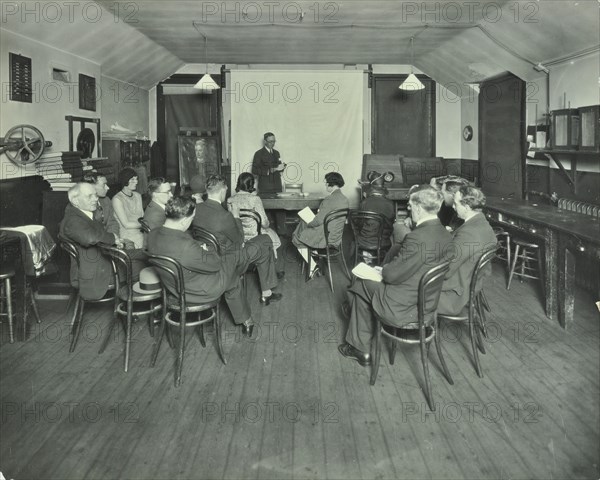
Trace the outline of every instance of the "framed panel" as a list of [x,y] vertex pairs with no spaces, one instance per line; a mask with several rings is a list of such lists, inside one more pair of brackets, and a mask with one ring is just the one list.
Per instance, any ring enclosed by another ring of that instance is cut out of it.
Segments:
[[12,53],[9,53],[10,85],[10,100],[28,103],[32,103],[32,71],[31,58]]
[[85,110],[96,111],[96,82],[95,78],[83,74],[79,74],[79,108]]
[[220,173],[219,140],[219,136],[207,136],[181,135],[178,137],[179,181],[181,186],[190,185],[191,179],[198,175],[202,176],[205,184],[206,178],[211,175]]

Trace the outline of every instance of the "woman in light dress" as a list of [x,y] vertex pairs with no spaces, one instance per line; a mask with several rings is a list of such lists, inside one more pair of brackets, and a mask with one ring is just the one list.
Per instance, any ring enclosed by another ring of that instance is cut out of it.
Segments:
[[139,218],[143,217],[144,214],[142,202],[142,196],[136,191],[138,182],[138,178],[136,172],[131,168],[124,168],[119,175],[119,182],[122,188],[112,199],[114,213],[120,228],[120,238],[129,240],[134,243],[136,248],[143,248],[144,240],[143,234],[140,228]]
[[[281,241],[276,232],[270,227],[268,218],[264,209],[261,199],[257,195],[255,186],[256,182],[253,174],[245,172],[238,177],[235,195],[229,198],[227,203],[233,206],[236,206],[242,209],[252,210],[259,214],[261,221],[261,233],[269,236],[272,240],[276,258],[278,257],[277,248],[281,245]],[[245,241],[255,237],[258,235],[256,223],[243,218],[242,221],[244,232]]]

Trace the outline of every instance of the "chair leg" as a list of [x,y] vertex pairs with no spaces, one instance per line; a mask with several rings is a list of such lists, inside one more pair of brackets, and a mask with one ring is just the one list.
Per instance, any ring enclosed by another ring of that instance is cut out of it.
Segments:
[[72,338],[69,353],[72,353],[74,350],[79,338],[81,330],[81,326],[83,322],[83,316],[85,301],[78,295],[77,301],[75,306],[74,319],[72,329]]
[[156,362],[162,341],[165,331],[168,328],[166,320],[166,313],[163,312],[159,329],[158,338],[155,338],[155,341],[151,358],[150,367],[154,367]]
[[479,350],[482,354],[486,354],[485,346],[482,335],[483,329],[482,320],[478,310],[480,310],[476,305],[473,312],[475,324],[474,329],[476,336],[477,342],[477,346]]
[[479,377],[483,377],[480,365],[478,353],[478,345],[476,345],[476,334],[474,331],[474,321],[473,317],[475,312],[469,311],[469,321],[468,319],[469,326],[469,331],[471,344],[476,372]]
[[490,311],[489,306],[487,307],[485,306],[487,302],[484,295],[482,290],[476,298],[476,309],[479,315],[481,332],[486,339],[487,337],[487,330],[486,326],[487,320],[485,310]]
[[35,317],[38,324],[41,323],[41,318],[40,316],[38,307],[33,290],[30,286],[28,290],[30,296],[32,308]]
[[132,326],[133,316],[132,309],[133,311],[133,303],[128,301],[127,312],[126,324],[125,347],[124,372],[128,372],[128,367],[130,355],[131,337]]
[[506,253],[507,263],[507,267],[509,270],[510,272],[511,266],[511,253],[510,236],[506,236]]
[[327,267],[329,280],[331,291],[334,292],[334,286],[332,277],[332,273],[331,262],[329,252],[327,248]]
[[3,285],[4,293],[6,297],[6,304],[8,320],[9,328],[9,341],[11,344],[14,343],[13,318],[12,294],[11,287],[11,282],[10,278],[6,278]]
[[346,275],[347,279],[351,279],[352,277],[348,269],[347,263],[345,259],[344,251],[343,246],[344,245],[340,244],[340,256],[343,269]]
[[[206,343],[204,331],[204,325],[202,324],[200,325],[199,326],[199,336],[200,342],[203,348],[207,347],[206,346]],[[201,314],[199,313],[198,315],[200,316]]]
[[508,281],[506,289],[508,290],[510,289],[510,285],[515,271],[516,267],[517,260],[519,256],[519,252],[520,246],[516,244],[515,249],[514,256],[512,262],[511,268],[510,269]]
[[543,263],[540,249],[538,248],[537,252],[537,256],[538,270],[539,271],[538,276],[540,280],[542,295],[545,304],[546,291],[545,293],[545,280],[544,267]]
[[435,405],[432,396],[431,383],[429,371],[429,343],[420,342],[420,347],[422,364],[424,373],[425,385],[425,394],[428,405],[431,411],[435,411]]
[[370,381],[370,385],[375,385],[378,373],[380,362],[382,346],[381,329],[380,321],[376,321],[373,343],[373,348],[374,352],[372,355],[372,364]]
[[449,384],[452,385],[454,384],[453,379],[447,366],[443,353],[441,345],[439,325],[437,318],[435,320],[435,335],[434,340],[436,348],[437,353],[441,363],[444,374]]
[[395,341],[392,341],[390,345],[389,356],[389,361],[390,365],[393,365],[395,360],[396,348],[397,346]]
[[178,387],[181,383],[182,371],[184,355],[185,343],[185,335],[186,313],[181,311],[180,324],[180,342],[176,370],[175,386]]
[[74,289],[69,297],[69,300],[67,305],[66,307],[65,314],[67,314],[71,308],[71,307],[76,300],[78,292],[75,290]]
[[100,349],[98,353],[101,354],[104,352],[111,338],[115,326],[119,321],[119,315],[115,314],[110,324],[109,329],[103,341]]
[[218,352],[222,361],[226,366],[227,362],[224,352],[222,334],[222,325],[220,313],[220,306],[221,305],[217,304],[215,314],[214,322],[214,327],[215,333]]
[[523,246],[522,256],[522,260],[520,266],[520,274],[521,274],[519,279],[520,283],[523,283],[524,281],[525,268],[527,264],[528,260],[528,253],[527,249]]

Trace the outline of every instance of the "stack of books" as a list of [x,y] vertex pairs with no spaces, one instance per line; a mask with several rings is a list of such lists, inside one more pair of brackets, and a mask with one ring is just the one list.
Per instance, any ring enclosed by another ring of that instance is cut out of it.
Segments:
[[75,151],[69,152],[49,152],[44,154],[36,161],[35,166],[37,174],[41,176],[50,183],[52,189],[58,191],[65,191],[72,187],[75,183],[81,181],[83,177],[84,170],[81,158],[81,152]]
[[84,171],[90,170],[95,172],[100,175],[107,177],[107,180],[113,178],[115,174],[114,170],[114,166],[112,162],[106,157],[97,157],[95,158],[89,158],[82,161]]

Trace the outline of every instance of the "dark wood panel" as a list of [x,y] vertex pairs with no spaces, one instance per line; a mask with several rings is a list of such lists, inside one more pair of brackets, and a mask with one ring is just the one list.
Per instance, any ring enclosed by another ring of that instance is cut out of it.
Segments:
[[398,88],[401,83],[406,79],[407,75],[375,75],[373,79],[373,137],[372,152],[380,154],[396,154],[414,157],[435,157],[435,82],[426,76],[419,76],[419,80],[425,85],[425,89],[418,91],[405,91]]
[[42,195],[44,191],[50,190],[50,184],[40,176],[30,176],[11,179],[0,180],[0,226],[11,227],[24,225],[41,224],[42,212]]
[[481,92],[479,96],[479,151],[481,184],[488,194],[500,196],[511,196],[515,198],[522,198],[524,193],[524,178],[526,137],[525,118],[525,82],[509,73],[497,78],[486,81],[481,85]]

